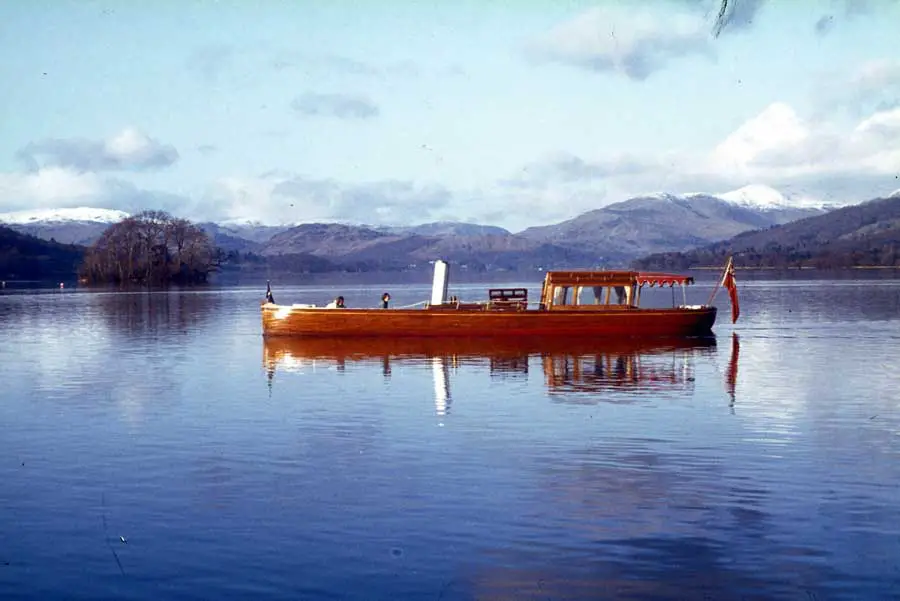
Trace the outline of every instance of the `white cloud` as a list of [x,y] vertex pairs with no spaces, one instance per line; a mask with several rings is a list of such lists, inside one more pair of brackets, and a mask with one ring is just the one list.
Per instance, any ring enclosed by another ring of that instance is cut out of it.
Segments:
[[819,103],[827,112],[839,108],[848,109],[855,115],[860,116],[900,106],[900,59],[878,59],[865,62],[854,72],[847,74],[839,74],[828,78],[821,82],[817,91],[819,95]]
[[900,108],[896,108],[888,111],[881,111],[864,120],[854,129],[853,134],[867,138],[881,139],[887,143],[894,142],[900,134]]
[[409,181],[390,180],[362,183],[344,183],[329,179],[312,179],[289,173],[274,172],[253,178],[229,177],[218,180],[207,192],[205,204],[215,209],[217,219],[232,221],[261,221],[272,224],[314,222],[318,221],[408,225],[434,219],[450,205],[451,193],[440,186],[418,185]]
[[162,168],[173,164],[179,159],[179,154],[173,146],[161,143],[135,128],[127,128],[110,138],[98,141],[79,138],[63,139],[48,139],[30,143],[16,154],[33,170],[48,166],[65,167],[83,172],[121,170],[142,170]]
[[708,25],[698,12],[687,10],[660,11],[659,7],[647,4],[609,5],[589,9],[572,19],[557,26],[531,45],[530,52],[535,58],[558,62],[594,71],[609,71],[618,72],[637,80],[645,79],[655,71],[664,68],[672,59],[690,55],[712,55]]
[[799,118],[791,107],[781,102],[775,102],[758,115],[744,123],[713,150],[712,157],[713,164],[720,168],[741,170],[747,168],[753,160],[763,153],[802,143],[809,135],[808,128]]
[[853,76],[852,84],[866,91],[873,91],[881,89],[886,85],[895,85],[900,82],[900,60],[896,59],[880,59],[864,63],[857,73]]
[[615,200],[622,200],[618,196],[620,191],[614,184],[597,182],[582,184],[574,182],[556,182],[551,185],[511,189],[507,185],[484,190],[484,200],[469,207],[464,220],[503,226],[514,232],[533,226],[559,222],[573,217],[583,212],[599,208]]
[[794,137],[781,138],[777,144],[758,149],[747,167],[750,172],[767,177],[767,181],[786,181],[798,176],[820,176],[824,178],[839,174],[846,176],[893,176],[900,172],[900,108],[887,111],[881,111],[863,120],[851,130],[846,131],[827,123],[803,126],[794,133]]
[[[767,184],[789,194],[816,198],[829,202],[856,202],[886,194],[895,187],[900,168],[900,108],[876,113],[850,127],[840,127],[833,122],[802,119],[787,103],[775,102],[751,118],[709,151],[640,157],[622,155],[601,157],[593,161],[573,156],[562,162],[558,157],[549,157],[538,167],[528,166],[529,177],[518,177],[513,183],[524,194],[543,196],[549,202],[554,202],[551,192],[567,185],[570,194],[576,189],[593,192],[596,198],[604,192],[607,202],[659,191],[679,193],[698,192],[716,193],[755,183]],[[575,202],[569,204],[575,213],[595,207],[580,206]]]
[[61,167],[49,167],[31,172],[22,172],[0,173],[0,206],[4,210],[22,210],[32,208],[47,208],[74,207],[103,193],[105,186],[103,179],[92,173],[81,173]]
[[[827,121],[805,122],[790,107],[782,103],[775,103],[743,125],[714,150],[709,166],[736,180],[763,181],[776,185],[788,185],[794,182],[809,182],[813,178],[819,178],[823,192],[831,179],[858,178],[860,182],[867,184],[882,178],[886,187],[900,170],[900,109],[876,112],[849,129]],[[858,194],[866,194],[863,188]]]
[[[345,183],[330,179],[312,179],[285,172],[270,172],[257,177],[224,177],[216,181],[203,192],[192,198],[160,191],[141,189],[130,182],[64,167],[44,167],[33,171],[0,173],[0,212],[40,209],[70,208],[83,206],[121,210],[131,213],[146,209],[166,210],[175,215],[197,220],[239,220],[262,221],[273,224],[316,221],[403,225],[423,222],[452,214],[451,193],[443,187],[398,180],[387,180],[359,183]],[[124,153],[135,149],[134,140],[125,137],[117,141],[117,148]]]
[[103,177],[99,174],[60,167],[45,167],[35,171],[21,172],[0,172],[0,212],[22,211],[26,210],[86,207],[121,210],[132,213],[145,209],[158,209],[170,211],[180,216],[191,217],[201,216],[210,208],[201,206],[185,197],[165,192],[142,189],[127,181]]

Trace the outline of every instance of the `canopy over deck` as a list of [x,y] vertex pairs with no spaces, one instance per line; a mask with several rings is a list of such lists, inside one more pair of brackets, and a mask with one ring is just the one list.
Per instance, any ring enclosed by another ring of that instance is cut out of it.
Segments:
[[610,271],[550,271],[545,274],[545,286],[557,286],[566,287],[583,286],[587,287],[594,286],[630,286],[635,284],[638,272],[608,270]]
[[609,271],[549,271],[545,277],[545,285],[556,286],[629,286],[637,284],[639,286],[648,285],[652,287],[657,286],[689,285],[694,283],[694,277],[668,273],[607,270]]

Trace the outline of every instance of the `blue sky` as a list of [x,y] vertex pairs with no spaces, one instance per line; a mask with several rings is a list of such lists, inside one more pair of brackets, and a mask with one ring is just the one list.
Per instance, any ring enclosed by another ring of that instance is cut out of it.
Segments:
[[722,193],[751,183],[770,185],[785,193],[832,202],[856,202],[900,189],[900,52],[894,39],[900,31],[900,1],[729,0],[725,26],[715,35],[719,0],[646,0],[642,2],[520,1],[393,2],[185,1],[136,2],[37,0],[0,4],[0,211],[47,207],[162,208],[193,219],[254,219],[269,223],[323,221],[400,224],[448,219],[485,222],[516,229],[559,220],[635,195],[662,191]]

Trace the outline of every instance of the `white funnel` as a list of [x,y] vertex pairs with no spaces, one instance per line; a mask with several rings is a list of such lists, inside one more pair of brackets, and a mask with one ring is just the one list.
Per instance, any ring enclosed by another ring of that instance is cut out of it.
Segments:
[[436,260],[434,263],[434,276],[431,300],[431,305],[440,305],[446,303],[448,288],[448,264],[442,260]]

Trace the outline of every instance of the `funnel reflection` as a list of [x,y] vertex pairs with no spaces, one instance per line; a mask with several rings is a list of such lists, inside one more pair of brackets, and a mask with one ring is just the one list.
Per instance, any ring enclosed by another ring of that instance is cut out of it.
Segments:
[[431,357],[432,370],[434,382],[434,393],[436,414],[440,416],[448,414],[451,401],[450,390],[450,378],[448,357]]
[[645,340],[595,341],[461,339],[444,340],[424,339],[304,339],[275,337],[264,339],[263,362],[271,384],[276,372],[305,371],[331,367],[342,371],[352,364],[379,365],[384,377],[390,378],[393,367],[416,364],[429,366],[433,376],[435,409],[438,416],[449,413],[452,401],[451,371],[465,365],[488,367],[491,379],[529,379],[529,367],[540,366],[548,393],[566,402],[596,402],[602,400],[598,393],[614,391],[690,391],[694,381],[694,357],[715,351],[716,343],[714,337]]

